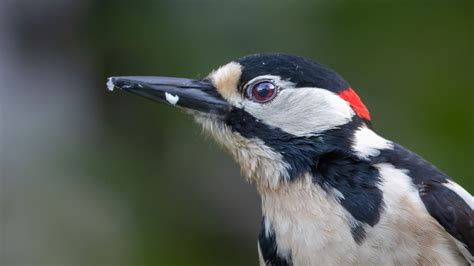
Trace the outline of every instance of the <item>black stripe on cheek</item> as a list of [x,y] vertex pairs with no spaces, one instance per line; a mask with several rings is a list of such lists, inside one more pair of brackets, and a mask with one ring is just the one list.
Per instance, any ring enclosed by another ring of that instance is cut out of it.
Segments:
[[[244,137],[249,139],[253,138],[257,138],[263,141],[266,145],[276,152],[282,155],[284,159],[289,165],[288,173],[291,181],[311,171],[317,166],[319,157],[335,150],[342,150],[349,151],[352,144],[351,139],[355,129],[359,128],[363,123],[362,118],[354,117],[352,121],[335,129],[329,130],[316,136],[306,137],[296,136],[285,132],[279,128],[275,127],[271,127],[258,120],[244,110],[235,107],[229,114],[224,122],[235,132],[237,132]],[[346,153],[342,156],[346,157]]]
[[277,251],[278,249],[277,243],[275,237],[275,232],[270,227],[268,230],[268,237],[266,233],[265,221],[265,217],[262,218],[261,229],[259,235],[259,240],[260,250],[266,265],[269,266],[289,266],[293,265],[291,259],[292,258],[285,258],[280,256]]
[[269,147],[276,152],[282,155],[284,160],[289,164],[288,173],[291,181],[302,176],[312,168],[317,160],[315,160],[316,154],[319,154],[320,150],[327,147],[323,144],[319,144],[314,139],[294,136],[278,128],[269,126],[259,121],[254,117],[242,109],[234,108],[229,115],[225,122],[233,131],[237,132],[244,137],[249,139],[253,138],[257,138],[263,141],[265,145]]

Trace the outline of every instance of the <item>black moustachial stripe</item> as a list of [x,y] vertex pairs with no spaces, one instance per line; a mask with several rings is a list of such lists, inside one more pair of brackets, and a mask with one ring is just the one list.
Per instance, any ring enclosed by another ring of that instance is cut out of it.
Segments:
[[456,193],[444,186],[448,181],[448,177],[434,166],[416,154],[406,149],[400,145],[395,144],[393,150],[383,150],[380,155],[372,159],[374,163],[388,162],[400,169],[405,169],[409,171],[408,174],[417,188],[423,203],[430,215],[440,223],[448,233],[465,245],[470,253],[474,256],[474,212],[468,204]]
[[349,84],[338,74],[334,71],[320,64],[305,58],[301,57],[278,53],[269,53],[265,54],[256,54],[243,57],[236,61],[244,67],[240,79],[240,85],[256,77],[263,75],[271,75],[278,76],[285,80],[288,80],[296,84],[296,87],[314,87],[327,89],[336,93],[349,87]]
[[311,138],[302,138],[287,133],[278,128],[271,127],[259,121],[242,109],[234,108],[230,113],[225,123],[234,131],[238,132],[244,137],[250,139],[257,138],[263,141],[266,145],[282,155],[284,159],[289,165],[288,171],[289,179],[292,180],[302,176],[312,168],[315,164],[315,158],[321,149],[326,147],[316,145],[315,141]]
[[234,108],[228,115],[224,122],[234,131],[248,139],[257,138],[263,141],[266,145],[282,155],[284,160],[290,165],[288,172],[290,181],[300,177],[307,173],[311,172],[317,165],[320,156],[337,150],[344,153],[349,151],[352,144],[352,138],[354,131],[364,123],[360,118],[354,117],[352,121],[335,129],[324,132],[315,136],[307,137],[296,136],[285,132],[279,128],[270,126],[258,120],[244,110],[239,108]]
[[259,235],[259,243],[261,252],[266,265],[267,266],[289,266],[293,265],[290,255],[288,258],[280,256],[278,253],[278,246],[275,237],[275,233],[272,228],[265,228],[265,217],[262,218],[261,229]]
[[246,138],[257,138],[263,141],[266,145],[282,155],[284,160],[289,164],[288,172],[290,181],[297,179],[310,172],[313,176],[313,182],[330,192],[332,188],[336,189],[344,196],[340,200],[341,204],[360,224],[356,224],[352,230],[352,234],[356,243],[361,243],[365,237],[365,231],[362,224],[373,226],[379,221],[383,206],[382,192],[377,186],[380,180],[378,170],[371,166],[370,162],[362,160],[348,153],[351,149],[353,135],[355,130],[362,125],[363,121],[359,118],[355,117],[353,121],[336,129],[330,130],[316,136],[308,137],[298,137],[285,132],[278,128],[271,127],[259,121],[243,110],[235,108],[227,118],[226,123],[231,129],[239,133]]

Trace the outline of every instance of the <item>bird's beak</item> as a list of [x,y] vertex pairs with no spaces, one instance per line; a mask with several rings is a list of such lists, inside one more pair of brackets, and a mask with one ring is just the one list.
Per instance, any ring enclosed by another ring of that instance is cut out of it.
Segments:
[[111,91],[117,88],[136,94],[155,101],[177,106],[188,109],[220,116],[225,116],[231,108],[227,101],[220,96],[210,81],[202,80],[196,80],[180,78],[147,76],[125,76],[121,77],[110,77],[107,82],[107,87]]

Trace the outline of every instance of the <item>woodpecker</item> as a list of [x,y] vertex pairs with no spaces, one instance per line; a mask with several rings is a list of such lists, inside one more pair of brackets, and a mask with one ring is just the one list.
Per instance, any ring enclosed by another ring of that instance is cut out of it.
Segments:
[[179,107],[194,116],[195,120],[227,150],[231,153],[241,167],[243,175],[254,184],[261,197],[262,219],[258,241],[259,265],[466,265],[474,263],[474,200],[472,195],[427,161],[402,146],[380,136],[372,129],[370,113],[352,87],[336,72],[314,61],[301,57],[277,53],[246,55],[211,72],[207,78],[200,80],[164,77],[136,76],[110,77],[107,83],[109,90],[117,88],[163,103]]

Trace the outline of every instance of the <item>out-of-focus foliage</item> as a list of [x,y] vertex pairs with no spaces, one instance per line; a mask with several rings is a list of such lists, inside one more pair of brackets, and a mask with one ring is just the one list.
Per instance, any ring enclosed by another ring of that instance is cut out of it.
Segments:
[[35,4],[25,0],[0,4],[4,14],[1,29],[6,33],[0,41],[4,87],[2,91],[1,157],[2,161],[0,265],[32,265],[257,265],[256,239],[260,220],[259,199],[252,186],[245,183],[236,164],[210,140],[203,137],[191,118],[171,108],[131,95],[119,92],[110,93],[105,90],[105,77],[115,75],[155,75],[200,78],[221,64],[249,53],[277,51],[305,56],[332,67],[347,79],[357,91],[371,111],[375,128],[382,136],[400,143],[425,157],[469,190],[474,192],[474,115],[472,110],[474,61],[473,54],[473,6],[472,1],[253,1],[186,0],[166,1],[143,0],[137,1],[39,1]]

